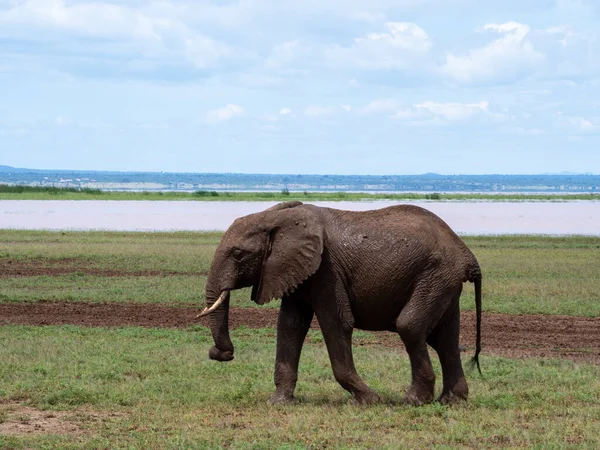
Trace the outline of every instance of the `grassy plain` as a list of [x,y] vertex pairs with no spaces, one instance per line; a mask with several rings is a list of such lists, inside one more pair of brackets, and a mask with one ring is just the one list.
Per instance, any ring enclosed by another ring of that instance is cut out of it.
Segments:
[[[2,302],[65,301],[162,303],[174,305],[203,305],[205,280],[214,251],[220,239],[220,233],[144,233],[1,231],[0,236],[0,263],[8,268],[22,267],[34,271],[28,277],[3,275],[0,298]],[[526,236],[470,237],[465,240],[480,262],[484,276],[484,299],[486,311],[515,314],[531,313],[600,316],[600,297],[598,293],[600,274],[597,268],[600,257],[600,237],[552,237]],[[247,289],[233,293],[234,306],[253,307]],[[466,284],[462,300],[463,309],[474,309],[473,286]],[[277,302],[271,302],[266,307],[278,307]]]
[[0,200],[156,200],[203,201],[287,201],[291,200],[310,201],[347,201],[370,200],[478,200],[501,201],[520,201],[527,200],[550,201],[585,200],[600,200],[600,194],[594,193],[553,193],[547,194],[533,193],[529,194],[513,193],[415,193],[408,192],[394,193],[319,192],[299,191],[290,191],[286,189],[278,192],[231,192],[199,190],[194,192],[158,191],[129,192],[94,189],[16,186],[0,185]]
[[[396,350],[375,345],[361,332],[355,334],[354,354],[360,374],[385,399],[382,404],[367,408],[356,406],[334,380],[320,332],[311,331],[302,355],[296,405],[272,408],[265,403],[273,389],[272,373],[275,351],[275,330],[238,328],[231,333],[236,346],[236,360],[222,365],[208,360],[205,353],[211,342],[209,330],[199,325],[188,329],[94,328],[56,326],[39,327],[8,325],[0,327],[0,448],[428,448],[436,446],[447,448],[600,448],[600,367],[557,360],[540,359],[516,360],[483,355],[484,376],[469,374],[471,396],[468,403],[448,408],[435,404],[416,409],[399,404],[410,377],[409,364],[401,344]],[[0,232],[0,302],[33,302],[43,300],[154,303],[203,306],[205,277],[220,233],[138,233],[5,231]],[[599,277],[600,238],[580,237],[553,238],[526,236],[464,237],[484,268],[484,311],[600,316]],[[35,421],[24,405],[48,416],[59,415],[71,429],[60,433],[2,434],[3,426]],[[235,294],[234,306],[251,306],[248,291]],[[463,308],[473,308],[471,285],[462,297]],[[438,361],[433,357],[440,392],[441,377]]]
[[367,408],[354,405],[333,378],[324,346],[317,338],[304,346],[297,392],[300,404],[270,408],[266,402],[272,391],[272,371],[275,346],[273,330],[236,329],[231,336],[237,344],[237,359],[224,365],[207,360],[205,352],[210,343],[209,330],[199,327],[186,330],[120,329],[8,326],[0,327],[0,384],[0,422],[31,420],[17,406],[24,403],[41,411],[68,411],[65,419],[77,431],[58,435],[0,436],[0,447],[21,448],[430,448],[434,446],[488,448],[506,447],[569,448],[598,448],[599,438],[600,367],[555,360],[514,360],[485,356],[485,377],[468,376],[472,394],[469,403],[448,408],[435,404],[417,408],[400,405],[404,388],[410,380],[409,364],[403,350],[356,345],[354,353],[360,374],[385,399],[382,404]]

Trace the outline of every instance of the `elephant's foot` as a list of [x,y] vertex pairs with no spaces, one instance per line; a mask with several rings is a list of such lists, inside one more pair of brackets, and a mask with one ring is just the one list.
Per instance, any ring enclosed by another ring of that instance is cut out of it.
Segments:
[[269,403],[272,405],[285,404],[293,404],[298,402],[296,398],[293,394],[276,392],[270,397]]
[[467,381],[464,376],[460,376],[455,383],[450,384],[451,388],[445,386],[438,400],[442,405],[451,405],[462,401],[466,401],[469,394],[469,388],[467,385]]
[[455,383],[452,389],[447,389],[445,388],[438,399],[441,404],[449,405],[468,400],[468,387],[464,376],[459,378],[458,382]]
[[440,403],[444,405],[450,405],[466,401],[467,399],[467,395],[463,394],[458,395],[452,391],[443,392],[437,400]]
[[370,405],[375,404],[380,402],[381,400],[380,396],[372,390],[368,390],[368,391],[353,393],[353,397],[356,403],[363,405]]
[[404,403],[408,405],[415,406],[423,406],[421,405],[432,403],[434,397],[432,392],[426,391],[424,389],[420,389],[414,386],[411,386],[405,395],[404,399]]

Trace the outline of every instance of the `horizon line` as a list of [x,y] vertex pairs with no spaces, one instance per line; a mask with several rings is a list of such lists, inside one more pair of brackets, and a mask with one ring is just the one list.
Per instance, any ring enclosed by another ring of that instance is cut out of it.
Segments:
[[53,172],[99,172],[122,173],[159,174],[194,174],[205,175],[203,174],[248,175],[276,176],[280,175],[323,176],[393,176],[495,176],[578,176],[600,176],[600,173],[562,171],[564,172],[526,173],[473,173],[469,174],[463,173],[440,173],[436,172],[410,173],[363,174],[355,173],[344,174],[338,173],[288,173],[282,172],[272,173],[250,172],[204,172],[174,171],[146,170],[119,170],[97,169],[54,169],[22,167],[17,167],[0,164],[0,168],[14,169],[20,171]]

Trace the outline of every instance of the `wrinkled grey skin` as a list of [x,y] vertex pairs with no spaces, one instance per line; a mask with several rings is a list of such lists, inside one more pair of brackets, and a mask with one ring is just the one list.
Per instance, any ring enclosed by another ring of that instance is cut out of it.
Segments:
[[[356,372],[352,356],[351,337],[354,328],[365,330],[388,330],[399,334],[409,355],[412,372],[412,383],[405,396],[406,403],[420,405],[433,401],[435,377],[427,349],[427,343],[437,351],[443,371],[443,390],[438,400],[445,403],[467,398],[468,390],[459,353],[459,299],[464,281],[474,282],[476,289],[477,323],[477,345],[473,362],[479,364],[481,312],[481,272],[476,258],[455,233],[437,215],[416,206],[401,205],[365,212],[352,212],[306,205],[298,201],[279,204],[265,211],[238,218],[225,233],[215,253],[206,288],[207,306],[211,307],[221,292],[252,286],[252,299],[261,305],[276,298],[282,298],[278,321],[275,377],[276,390],[270,400],[274,403],[292,401],[297,379],[298,366],[302,345],[314,314],[318,319],[326,344],[335,378],[359,403],[368,404],[379,400],[378,395],[368,387]],[[234,350],[228,331],[229,295],[225,302],[210,315],[210,325],[215,344],[208,353],[211,359],[226,361],[233,359]]]

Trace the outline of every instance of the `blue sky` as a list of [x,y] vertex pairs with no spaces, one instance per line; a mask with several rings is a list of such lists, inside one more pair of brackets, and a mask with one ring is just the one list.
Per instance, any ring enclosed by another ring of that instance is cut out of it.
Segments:
[[343,0],[139,1],[0,0],[0,164],[31,168],[211,172],[381,174],[412,174],[435,172],[446,174],[600,172],[600,0]]

